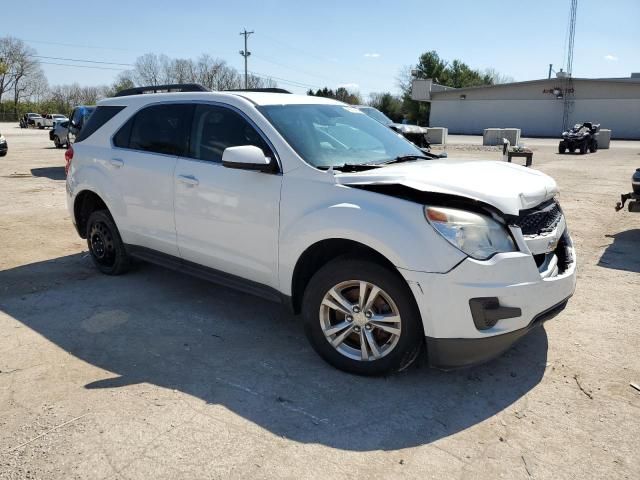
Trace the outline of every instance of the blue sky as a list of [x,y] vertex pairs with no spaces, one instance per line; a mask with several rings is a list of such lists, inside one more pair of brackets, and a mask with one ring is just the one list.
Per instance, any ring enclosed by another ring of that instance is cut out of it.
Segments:
[[[244,68],[239,51],[243,46],[239,32],[245,27],[256,32],[250,38],[250,71],[294,82],[297,86],[280,81],[279,85],[301,93],[307,85],[314,87],[348,85],[366,95],[371,92],[398,90],[396,78],[402,66],[414,64],[422,51],[435,50],[445,59],[458,58],[475,68],[493,68],[520,81],[546,77],[549,62],[557,68],[563,65],[569,0],[505,1],[457,1],[395,0],[314,1],[266,0],[221,1],[213,0],[129,0],[58,2],[43,0],[8,1],[3,7],[2,35],[11,35],[22,39],[44,56],[124,63],[132,63],[136,57],[148,52],[161,53],[175,57],[195,57],[204,52],[223,59],[238,69]],[[573,76],[590,77],[629,76],[630,72],[640,72],[640,0],[579,0]],[[78,82],[93,85],[110,83],[118,72],[113,70],[42,65],[51,84]],[[44,59],[41,61],[73,64],[78,62]]]

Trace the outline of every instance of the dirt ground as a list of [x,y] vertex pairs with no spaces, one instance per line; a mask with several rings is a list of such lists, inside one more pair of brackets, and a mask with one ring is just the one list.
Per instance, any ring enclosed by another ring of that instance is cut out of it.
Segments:
[[[640,214],[613,211],[619,193],[630,191],[630,175],[640,164],[640,142],[612,141],[612,149],[585,156],[555,154],[556,140],[523,140],[534,149],[534,166],[556,178],[580,261],[577,290],[567,309],[503,356],[478,368],[446,373],[427,368],[424,363],[391,378],[359,378],[331,369],[316,355],[306,341],[299,321],[280,306],[148,264],[139,264],[130,274],[112,279],[95,271],[65,209],[64,151],[54,149],[46,131],[18,129],[15,124],[0,124],[11,152],[0,160],[0,479],[415,478],[485,478],[531,479],[640,478],[640,394],[629,383],[640,384]],[[499,159],[499,152],[478,148],[480,137],[449,137],[448,156]]]

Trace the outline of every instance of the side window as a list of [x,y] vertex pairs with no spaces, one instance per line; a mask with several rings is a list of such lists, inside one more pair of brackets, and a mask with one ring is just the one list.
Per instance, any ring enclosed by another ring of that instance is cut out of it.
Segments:
[[80,142],[90,136],[118,113],[126,107],[123,106],[99,106],[87,119],[76,139],[76,143]]
[[228,108],[210,105],[197,105],[195,111],[193,122],[189,156],[197,159],[218,162],[222,162],[222,154],[227,147],[249,145],[257,146],[262,149],[266,156],[273,157],[271,150],[261,136],[251,124],[239,114]]
[[129,148],[129,143],[133,122],[135,116],[129,119],[118,131],[113,138],[113,142],[114,146],[122,148]]
[[[126,143],[127,148],[144,151],[173,155],[184,155],[188,147],[189,133],[192,118],[193,106],[182,104],[160,104],[145,108],[139,112],[128,122],[123,126],[114,139],[115,146],[122,146]],[[126,129],[130,128],[130,132],[127,136]],[[125,137],[128,137],[128,142],[125,142]],[[123,142],[118,144],[119,140]]]

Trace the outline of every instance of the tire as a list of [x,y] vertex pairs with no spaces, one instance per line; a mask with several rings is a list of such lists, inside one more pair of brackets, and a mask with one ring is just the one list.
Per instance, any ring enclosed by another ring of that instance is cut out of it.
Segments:
[[558,152],[561,154],[564,154],[566,151],[566,144],[564,141],[560,141],[559,144]]
[[90,215],[87,224],[87,232],[86,230],[88,248],[95,266],[103,273],[109,275],[119,275],[124,273],[129,269],[131,261],[127,253],[117,228],[111,216],[107,210],[97,210]]
[[597,141],[594,140],[591,145],[590,148],[591,153],[593,153],[597,152],[598,148],[598,144]]
[[41,130],[45,128],[43,125],[38,125],[38,128]]
[[[418,309],[412,294],[402,277],[396,272],[370,261],[347,257],[341,257],[324,265],[311,279],[304,293],[302,309],[305,332],[309,341],[318,354],[332,366],[349,373],[369,376],[390,374],[407,368],[416,360],[424,343],[424,334]],[[344,306],[337,307],[337,302],[333,301],[334,308],[329,306],[330,290],[339,292]],[[379,290],[372,305],[367,307],[366,302],[376,286]],[[360,297],[360,285],[365,285],[365,295]],[[339,342],[335,348],[330,341]],[[365,342],[364,353],[361,342]],[[333,331],[326,335],[325,330]],[[381,320],[367,320],[377,318]]]
[[58,135],[54,136],[53,141],[56,148],[63,148],[63,146],[60,142]]
[[582,143],[579,148],[580,154],[584,154],[587,153],[587,147],[586,143]]
[[574,147],[576,146],[570,146],[568,149],[570,153],[575,153],[576,148]]

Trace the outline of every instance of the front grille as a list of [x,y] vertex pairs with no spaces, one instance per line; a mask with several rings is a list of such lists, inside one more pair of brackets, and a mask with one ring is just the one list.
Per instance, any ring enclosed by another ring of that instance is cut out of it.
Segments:
[[522,211],[515,224],[520,227],[524,235],[537,235],[552,232],[562,217],[562,212],[559,205],[556,201],[552,200],[532,209]]

